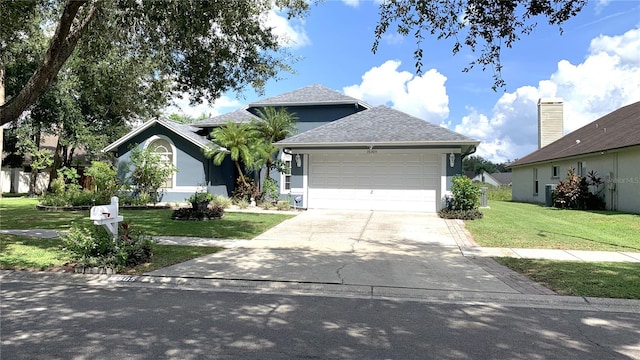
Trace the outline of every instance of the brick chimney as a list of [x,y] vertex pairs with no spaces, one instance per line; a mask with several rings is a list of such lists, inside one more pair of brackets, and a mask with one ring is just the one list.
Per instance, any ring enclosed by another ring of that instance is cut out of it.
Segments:
[[563,136],[563,100],[560,98],[540,98],[538,102],[538,148],[541,148],[559,139]]

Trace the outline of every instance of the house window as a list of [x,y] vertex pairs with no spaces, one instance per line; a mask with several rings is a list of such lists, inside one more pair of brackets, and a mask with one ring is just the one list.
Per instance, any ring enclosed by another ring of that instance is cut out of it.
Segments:
[[292,160],[292,156],[289,154],[284,154],[283,152],[282,159],[282,160],[285,165],[285,167],[284,171],[281,175],[281,192],[290,192],[291,188],[291,174]]
[[535,168],[533,170],[533,195],[536,196],[538,195],[539,189],[538,174],[538,170],[539,169]]
[[586,173],[586,162],[580,161],[577,164],[577,171],[576,175],[582,177],[584,177]]
[[[151,142],[148,147],[152,153],[160,158],[161,162],[165,163],[169,166],[173,165],[173,152],[171,144],[167,140],[163,139],[158,139]],[[161,187],[165,188],[173,188],[173,173],[171,173],[165,180]]]
[[559,178],[560,176],[560,166],[555,165],[557,166],[552,166],[552,178]]

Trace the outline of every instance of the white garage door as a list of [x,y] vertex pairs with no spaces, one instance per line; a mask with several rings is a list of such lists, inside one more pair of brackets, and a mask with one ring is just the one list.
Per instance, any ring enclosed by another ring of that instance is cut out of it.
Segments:
[[436,212],[437,191],[439,184],[439,155],[420,153],[385,153],[379,152],[372,154],[348,153],[310,154],[308,201],[308,208],[335,209],[371,210],[411,211]]

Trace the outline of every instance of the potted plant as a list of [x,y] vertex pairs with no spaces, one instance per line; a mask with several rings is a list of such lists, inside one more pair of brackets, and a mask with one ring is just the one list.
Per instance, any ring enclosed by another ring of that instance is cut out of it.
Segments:
[[205,191],[197,191],[186,200],[191,203],[193,209],[200,211],[206,210],[209,204],[213,200],[213,196],[209,193]]

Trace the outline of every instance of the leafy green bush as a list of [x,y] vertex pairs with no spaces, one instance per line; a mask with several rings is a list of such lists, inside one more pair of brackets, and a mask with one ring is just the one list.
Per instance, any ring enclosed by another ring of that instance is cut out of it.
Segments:
[[455,175],[452,180],[453,184],[451,189],[453,197],[448,204],[446,208],[439,211],[439,216],[443,218],[452,219],[456,218],[457,219],[470,220],[482,217],[482,213],[478,210],[480,203],[480,189],[467,177],[463,175]]
[[196,191],[196,192],[186,199],[185,200],[191,203],[193,208],[196,208],[198,204],[211,202],[213,200],[213,196],[209,193],[205,191]]
[[113,165],[97,161],[93,161],[91,166],[86,169],[85,173],[93,178],[93,182],[95,193],[95,199],[96,203],[109,203],[111,198],[117,194],[121,187],[118,180],[116,168]]
[[453,197],[451,201],[451,209],[458,210],[473,210],[478,208],[480,204],[480,189],[472,183],[471,179],[463,175],[458,174],[454,176],[452,180],[453,184],[451,189]]
[[151,258],[154,240],[138,231],[132,231],[130,223],[123,222],[119,224],[119,236],[115,239],[101,226],[85,227],[74,225],[68,233],[60,235],[63,245],[63,249],[69,252],[76,261],[78,266],[87,267],[104,267],[120,269],[137,265]]
[[277,201],[280,195],[279,191],[278,186],[275,180],[271,178],[264,179],[262,186],[262,201],[270,203]]

